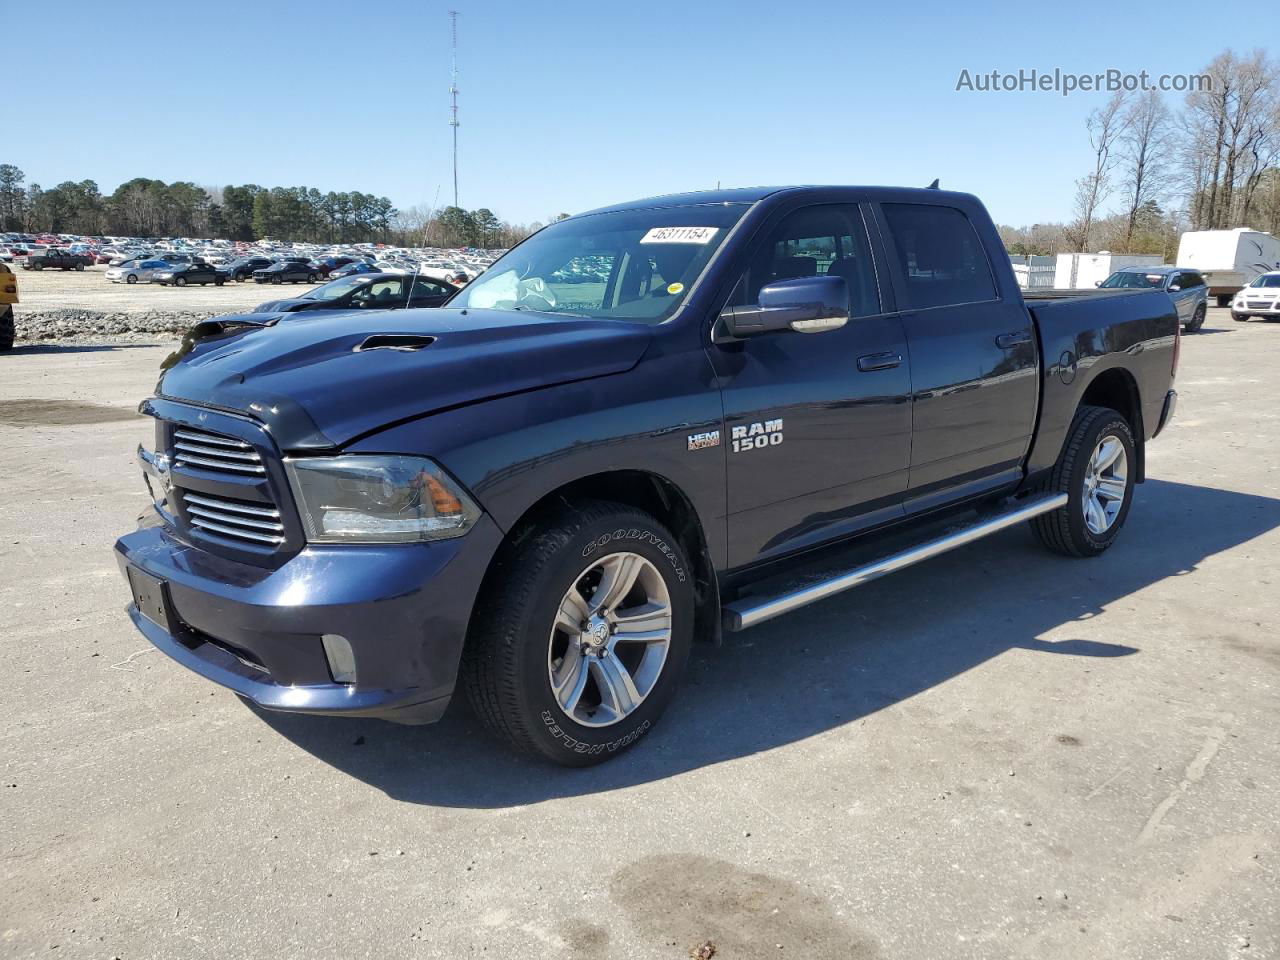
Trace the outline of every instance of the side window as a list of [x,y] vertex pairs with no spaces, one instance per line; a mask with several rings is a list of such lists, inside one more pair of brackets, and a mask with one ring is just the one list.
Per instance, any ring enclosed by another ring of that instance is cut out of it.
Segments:
[[790,213],[772,229],[757,248],[730,301],[731,305],[748,305],[757,303],[760,289],[769,284],[785,280],[818,275],[841,276],[849,287],[851,316],[871,316],[881,311],[875,271],[861,213],[856,206],[831,204],[803,208]]
[[440,296],[447,294],[445,288],[434,282],[420,278],[415,281],[412,293],[413,298]]
[[896,257],[905,284],[903,309],[915,309],[996,300],[995,284],[981,243],[975,229],[965,214],[955,208],[934,205],[885,203],[882,208],[891,238],[892,255]]

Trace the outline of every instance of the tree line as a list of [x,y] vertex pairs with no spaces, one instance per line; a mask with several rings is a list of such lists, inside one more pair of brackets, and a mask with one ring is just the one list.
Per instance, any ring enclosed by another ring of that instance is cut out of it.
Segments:
[[13,164],[0,164],[0,230],[93,236],[170,237],[209,237],[251,242],[265,238],[320,243],[387,242],[403,245],[453,247],[508,247],[541,227],[543,223],[509,224],[486,207],[470,211],[452,206],[437,210],[421,207],[398,211],[388,198],[360,192],[324,192],[312,187],[265,187],[253,184],[206,187],[187,181],[167,182],[139,177],[121,184],[110,194],[103,194],[95,180],[67,181],[48,189],[26,181],[25,173]]
[[1244,57],[1229,50],[1216,56],[1202,72],[1211,79],[1204,87],[1188,94],[1180,105],[1170,106],[1158,91],[1118,92],[1087,116],[1086,127],[1091,149],[1091,166],[1075,184],[1073,218],[1067,222],[1017,227],[1001,226],[1001,233],[1012,254],[1047,254],[1064,250],[1159,254],[1172,262],[1182,231],[1247,227],[1280,234],[1280,64],[1260,49]]
[[95,180],[67,181],[46,190],[36,183],[27,184],[24,172],[12,164],[0,164],[0,230],[36,233],[66,233],[82,235],[213,237],[249,241],[271,237],[318,242],[350,242],[386,240],[397,212],[389,199],[359,192],[324,192],[308,187],[264,187],[254,184],[209,188],[185,180],[172,183],[141,177],[122,183],[110,194],[103,194]]

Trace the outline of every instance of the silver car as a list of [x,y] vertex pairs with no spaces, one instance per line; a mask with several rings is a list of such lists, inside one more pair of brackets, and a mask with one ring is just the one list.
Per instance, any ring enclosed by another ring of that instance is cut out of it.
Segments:
[[1187,332],[1196,332],[1203,326],[1207,312],[1208,302],[1208,288],[1202,275],[1196,270],[1165,265],[1127,267],[1115,272],[1097,286],[1104,289],[1158,289],[1166,291],[1173,301],[1181,324]]
[[159,272],[169,269],[172,265],[162,259],[144,259],[127,261],[118,266],[110,267],[105,274],[106,279],[112,282],[122,282],[130,284],[141,282],[151,282]]

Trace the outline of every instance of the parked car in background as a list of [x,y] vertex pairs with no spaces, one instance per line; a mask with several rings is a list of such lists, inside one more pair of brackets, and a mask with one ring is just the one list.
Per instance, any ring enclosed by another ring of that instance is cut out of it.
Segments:
[[252,276],[255,283],[270,283],[279,284],[287,282],[292,283],[302,282],[313,283],[319,279],[319,272],[306,261],[284,260],[253,272]]
[[203,262],[184,264],[174,264],[168,269],[154,273],[152,281],[164,285],[184,286],[190,284],[207,285],[211,283],[221,287],[227,279],[226,273],[211,265]]
[[253,313],[313,311],[331,311],[363,309],[435,308],[440,306],[457,291],[456,287],[436,279],[395,274],[361,274],[330,281],[298,298],[267,301],[254,308]]
[[129,284],[134,284],[140,282],[150,282],[157,273],[172,269],[173,265],[164,260],[151,258],[127,261],[118,266],[109,268],[105,273],[106,279],[112,282],[123,282]]
[[248,256],[234,260],[226,266],[228,278],[237,282],[243,282],[252,278],[255,271],[268,267],[274,262],[269,258],[262,256]]
[[328,278],[332,272],[354,262],[356,258],[348,256],[326,256],[312,261],[313,265],[324,277]]
[[1187,332],[1196,332],[1202,327],[1207,313],[1208,289],[1203,277],[1196,271],[1172,266],[1154,266],[1132,267],[1117,271],[1097,285],[1101,289],[1108,290],[1131,289],[1154,289],[1166,291],[1173,300],[1177,309],[1179,320]]
[[93,259],[86,255],[72,252],[58,248],[51,248],[42,253],[28,255],[23,263],[24,269],[39,271],[45,269],[79,270],[83,271],[86,266],[92,265]]
[[363,260],[356,260],[344,266],[332,271],[328,276],[332,279],[345,277],[360,274],[375,273],[380,272],[373,264]]
[[1280,270],[1265,273],[1256,277],[1235,295],[1231,307],[1231,315],[1234,320],[1244,322],[1255,316],[1267,319],[1280,319]]

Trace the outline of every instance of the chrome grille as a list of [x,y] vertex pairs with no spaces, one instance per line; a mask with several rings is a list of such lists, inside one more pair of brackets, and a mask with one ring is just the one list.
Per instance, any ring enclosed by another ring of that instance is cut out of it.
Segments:
[[225,537],[276,546],[284,541],[284,529],[278,509],[273,504],[249,502],[184,490],[182,494],[190,526]]
[[174,466],[191,466],[207,470],[230,472],[245,475],[266,475],[258,452],[249,444],[236,439],[187,427],[177,428],[174,434]]

